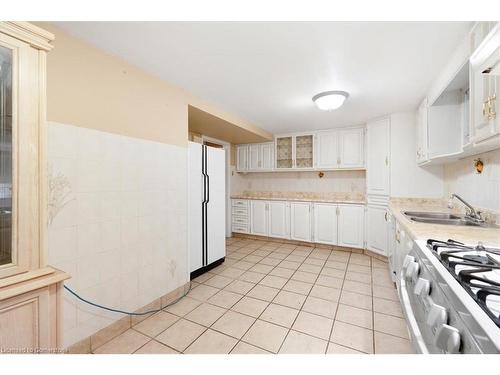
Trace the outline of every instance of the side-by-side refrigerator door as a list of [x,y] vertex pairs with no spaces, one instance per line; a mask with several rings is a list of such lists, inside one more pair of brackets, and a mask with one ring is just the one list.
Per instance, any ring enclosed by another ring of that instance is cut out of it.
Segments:
[[197,143],[189,142],[188,165],[188,235],[189,257],[189,271],[192,272],[202,267],[202,204],[204,197],[202,167],[202,145]]
[[225,207],[226,203],[225,196],[225,151],[222,149],[207,147],[208,201],[207,207],[208,239],[208,264],[225,257],[225,229],[226,211]]

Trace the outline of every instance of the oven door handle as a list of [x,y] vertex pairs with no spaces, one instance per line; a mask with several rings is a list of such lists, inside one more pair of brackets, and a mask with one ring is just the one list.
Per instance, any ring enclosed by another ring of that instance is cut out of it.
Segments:
[[429,354],[428,350],[413,312],[410,301],[409,294],[407,290],[407,283],[405,279],[405,272],[400,272],[400,296],[402,308],[404,315],[405,315],[413,345],[417,352],[423,354]]

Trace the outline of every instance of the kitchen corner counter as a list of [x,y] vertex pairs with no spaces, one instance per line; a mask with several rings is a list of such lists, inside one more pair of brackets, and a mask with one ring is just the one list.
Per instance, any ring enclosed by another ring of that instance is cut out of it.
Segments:
[[485,246],[500,247],[500,229],[496,228],[488,228],[422,223],[412,221],[403,214],[403,211],[449,212],[450,213],[457,213],[457,209],[449,209],[447,206],[447,201],[443,199],[427,199],[405,198],[392,198],[389,202],[389,209],[396,220],[411,237],[415,240],[423,240],[432,239],[445,241],[451,239],[468,244],[477,244],[480,240]]
[[364,194],[350,193],[328,193],[286,192],[287,193],[279,192],[242,192],[244,193],[232,195],[230,199],[259,200],[293,201],[306,202],[352,204],[366,204],[366,200]]

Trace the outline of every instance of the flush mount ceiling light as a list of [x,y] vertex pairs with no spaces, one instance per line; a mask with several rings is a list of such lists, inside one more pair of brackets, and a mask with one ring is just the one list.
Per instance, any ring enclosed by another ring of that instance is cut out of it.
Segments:
[[344,91],[326,91],[315,95],[312,99],[313,101],[320,110],[331,111],[336,109],[343,105],[344,101],[348,98],[349,94]]

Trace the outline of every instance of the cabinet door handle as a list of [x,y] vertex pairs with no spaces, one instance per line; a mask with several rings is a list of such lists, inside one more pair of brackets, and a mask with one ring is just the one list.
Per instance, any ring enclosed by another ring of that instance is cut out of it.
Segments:
[[387,212],[385,212],[384,216],[385,218],[386,223],[388,220],[387,216]]
[[386,156],[385,161],[386,166],[388,166],[388,156]]

